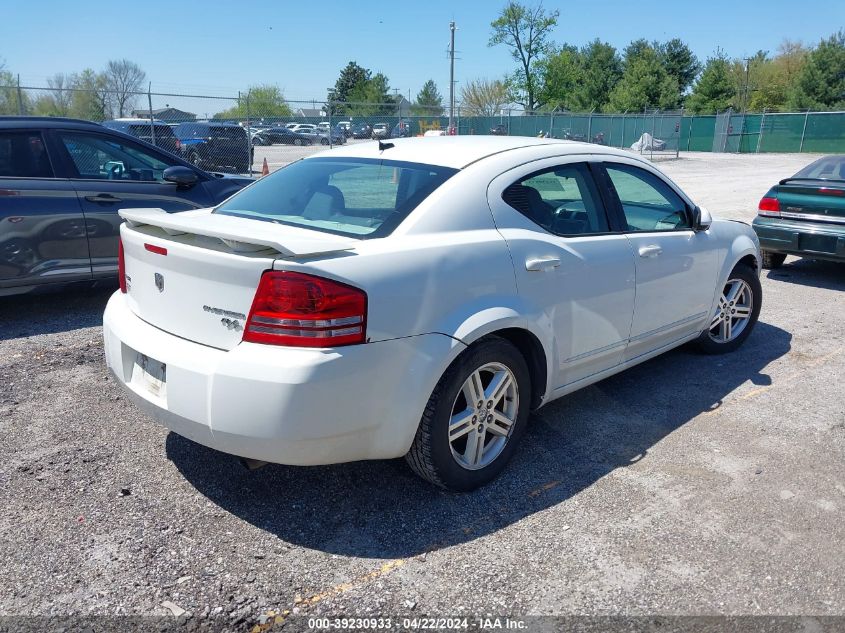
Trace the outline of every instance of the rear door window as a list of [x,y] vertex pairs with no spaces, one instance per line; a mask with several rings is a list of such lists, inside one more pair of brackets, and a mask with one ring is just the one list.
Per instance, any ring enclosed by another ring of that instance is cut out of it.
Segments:
[[584,163],[564,165],[533,174],[509,186],[503,193],[503,200],[536,224],[553,234],[565,236],[605,233],[609,231],[609,224],[605,210],[589,169]]
[[0,177],[31,178],[53,178],[54,174],[41,133],[35,132],[1,131],[0,136]]

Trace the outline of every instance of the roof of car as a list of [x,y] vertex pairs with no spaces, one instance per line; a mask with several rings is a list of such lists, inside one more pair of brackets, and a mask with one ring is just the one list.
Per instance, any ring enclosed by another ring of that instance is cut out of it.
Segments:
[[236,127],[240,128],[241,126],[236,123],[231,122],[219,121],[215,121],[202,120],[198,121],[187,121],[178,123],[178,125],[192,125],[215,126],[232,127]]
[[79,119],[60,117],[26,116],[0,116],[0,127],[8,129],[11,128],[30,128],[35,126],[43,128],[84,128],[89,129],[92,127],[101,128],[100,124]]
[[605,146],[574,141],[517,136],[480,136],[437,136],[386,140],[394,147],[379,151],[379,143],[375,141],[342,146],[315,156],[373,158],[412,162],[435,165],[460,169],[489,156],[517,149],[549,145],[557,145],[561,154],[570,153],[584,153],[585,149],[594,154],[604,154],[631,157],[630,152]]
[[[151,119],[147,118],[129,118],[125,117],[123,118],[119,118],[103,122],[106,123],[138,123],[149,124]],[[153,123],[158,124],[167,124],[163,120],[157,119],[153,119]]]

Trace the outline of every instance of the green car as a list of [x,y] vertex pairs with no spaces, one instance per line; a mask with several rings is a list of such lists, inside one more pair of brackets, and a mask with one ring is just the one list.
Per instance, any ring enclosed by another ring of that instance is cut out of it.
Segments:
[[783,264],[787,254],[816,259],[845,262],[845,155],[823,156],[791,177],[780,181],[778,185],[772,187],[760,201],[758,213],[752,224],[759,238],[762,251],[762,264],[764,268],[776,268]]

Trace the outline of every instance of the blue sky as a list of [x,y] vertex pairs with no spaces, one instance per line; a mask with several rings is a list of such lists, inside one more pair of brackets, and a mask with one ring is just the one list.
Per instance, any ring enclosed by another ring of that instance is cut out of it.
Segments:
[[[201,94],[234,94],[254,83],[278,83],[289,99],[322,99],[349,59],[388,76],[391,87],[414,97],[426,79],[433,77],[444,97],[448,94],[448,23],[454,19],[458,25],[456,79],[498,78],[514,67],[504,47],[488,48],[489,27],[505,0],[430,0],[378,2],[372,0],[305,2],[249,0],[242,3],[186,0],[127,2],[76,0],[4,0],[0,25],[0,59],[4,59],[8,70],[21,75],[22,83],[42,86],[55,71],[74,72],[87,67],[102,68],[108,59],[125,57],[138,62],[146,72],[154,91]],[[761,49],[774,51],[784,37],[814,43],[845,25],[845,4],[842,0],[766,1],[659,2],[654,0],[573,2],[544,1],[544,6],[561,11],[553,40],[580,45],[598,36],[620,49],[637,37],[662,40],[680,36],[703,60],[719,46],[732,56],[741,57]]]

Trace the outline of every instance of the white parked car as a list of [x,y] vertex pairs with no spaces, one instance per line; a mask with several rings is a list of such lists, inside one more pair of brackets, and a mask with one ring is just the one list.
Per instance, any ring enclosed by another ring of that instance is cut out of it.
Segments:
[[103,320],[107,365],[137,403],[168,428],[199,443],[258,462],[308,465],[405,456],[413,470],[436,485],[466,491],[492,480],[511,457],[535,408],[689,341],[712,353],[735,350],[749,335],[761,310],[760,249],[752,228],[740,222],[713,220],[653,165],[628,152],[591,144],[520,137],[479,136],[403,139],[346,146],[293,163],[234,195],[216,208],[170,214],[152,209],[122,210],[120,288],[109,301]]

